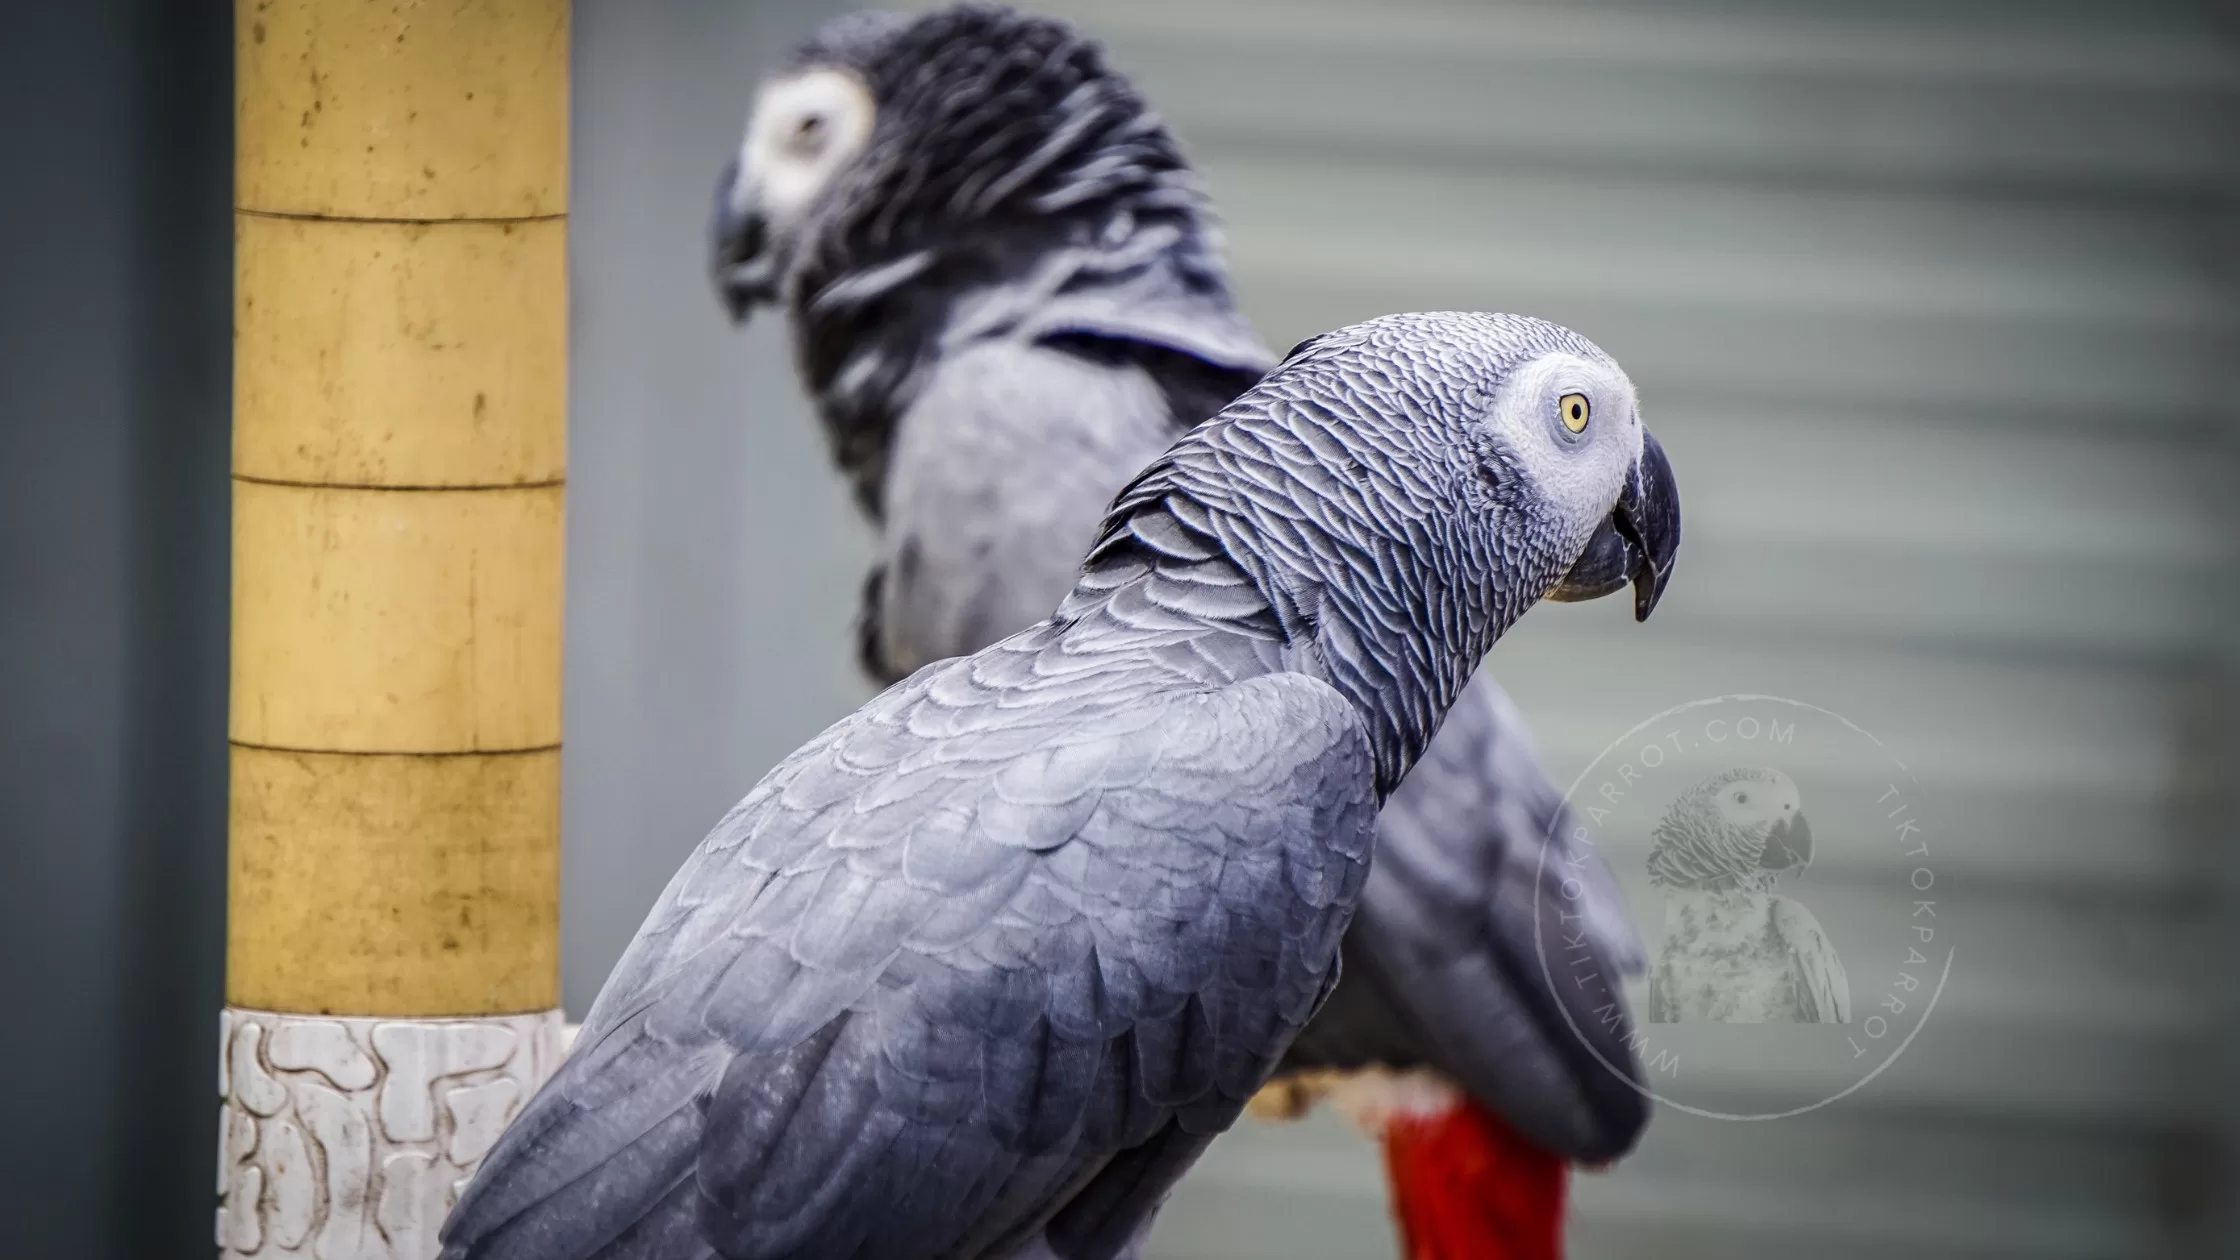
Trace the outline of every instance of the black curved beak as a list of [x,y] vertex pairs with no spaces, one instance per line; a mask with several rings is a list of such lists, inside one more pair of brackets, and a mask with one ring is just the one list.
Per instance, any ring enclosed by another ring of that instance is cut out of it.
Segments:
[[1610,517],[1597,529],[1584,552],[1549,598],[1574,603],[1606,596],[1629,584],[1634,587],[1636,620],[1645,622],[1663,595],[1675,561],[1681,533],[1677,485],[1670,465],[1657,439],[1645,432],[1642,452]]
[[778,295],[778,265],[771,246],[768,222],[757,207],[753,187],[744,185],[739,161],[736,157],[726,165],[715,189],[712,237],[712,277],[725,309],[734,323],[744,323],[756,307],[776,302]]
[[1802,869],[1810,865],[1814,857],[1813,838],[1806,816],[1800,811],[1792,817],[1775,824],[1768,834],[1767,841],[1759,861],[1760,868],[1775,870]]

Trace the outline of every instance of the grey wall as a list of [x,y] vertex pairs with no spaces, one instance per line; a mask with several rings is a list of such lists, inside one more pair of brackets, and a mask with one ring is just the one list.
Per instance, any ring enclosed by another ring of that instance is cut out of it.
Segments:
[[179,1255],[208,1245],[215,1124],[213,1013],[221,1002],[230,238],[231,6],[110,1],[11,9],[0,49],[0,589],[0,989],[9,999],[0,1053],[0,1251],[27,1258]]
[[741,334],[729,327],[706,276],[706,237],[716,174],[735,148],[755,76],[811,30],[831,6],[813,3],[580,3],[577,7],[571,258],[572,347],[563,974],[568,1007],[580,1015],[681,858],[771,764],[866,696],[845,644],[867,542],[826,468],[820,439],[794,389],[780,327],[764,322]]

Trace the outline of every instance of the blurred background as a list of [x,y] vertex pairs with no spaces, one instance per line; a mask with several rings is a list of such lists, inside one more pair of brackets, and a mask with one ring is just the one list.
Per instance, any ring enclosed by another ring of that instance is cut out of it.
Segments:
[[[1612,738],[1666,706],[1727,691],[1781,692],[1839,711],[1877,734],[1918,774],[1961,942],[1951,988],[1925,1034],[1887,1074],[1840,1104],[1776,1123],[1732,1124],[1661,1111],[1639,1155],[1578,1185],[1577,1256],[2095,1257],[2239,1255],[2232,1046],[2240,857],[2232,850],[2234,370],[2240,363],[2240,22],[2211,0],[1646,0],[1527,5],[1478,0],[1058,0],[1136,78],[1197,158],[1226,224],[1238,293],[1272,346],[1394,308],[1519,309],[1577,326],[1628,366],[1689,495],[1686,562],[1656,623],[1637,630],[1617,602],[1537,612],[1492,657],[1566,783]],[[0,1043],[0,1249],[11,1257],[200,1255],[209,1238],[223,891],[232,10],[224,4],[89,0],[10,12],[0,52],[0,716],[0,976],[16,1017]],[[839,4],[578,0],[575,27],[564,979],[577,1016],[686,850],[777,758],[863,698],[846,635],[869,542],[828,468],[774,323],[730,330],[705,282],[706,206],[759,72]],[[1174,1200],[1152,1249],[1161,1260],[1354,1260],[1392,1254],[1374,1149],[1333,1122],[1227,1136]],[[1885,897],[1891,871],[1865,860],[1814,872],[1818,897]]]

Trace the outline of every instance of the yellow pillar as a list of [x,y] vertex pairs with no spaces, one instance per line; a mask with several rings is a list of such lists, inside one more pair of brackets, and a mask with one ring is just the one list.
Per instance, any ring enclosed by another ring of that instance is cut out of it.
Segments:
[[238,0],[231,842],[219,1245],[226,1255],[425,1258],[452,1194],[558,1056],[557,919],[566,320],[565,273],[569,27],[566,0]]

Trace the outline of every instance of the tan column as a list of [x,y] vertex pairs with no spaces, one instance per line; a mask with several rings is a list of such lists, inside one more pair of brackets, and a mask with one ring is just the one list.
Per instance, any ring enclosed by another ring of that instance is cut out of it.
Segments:
[[459,1183],[554,1061],[558,1024],[558,848],[566,338],[565,275],[569,29],[567,0],[241,0],[238,6],[231,839],[220,1246],[228,1254],[423,1257]]

